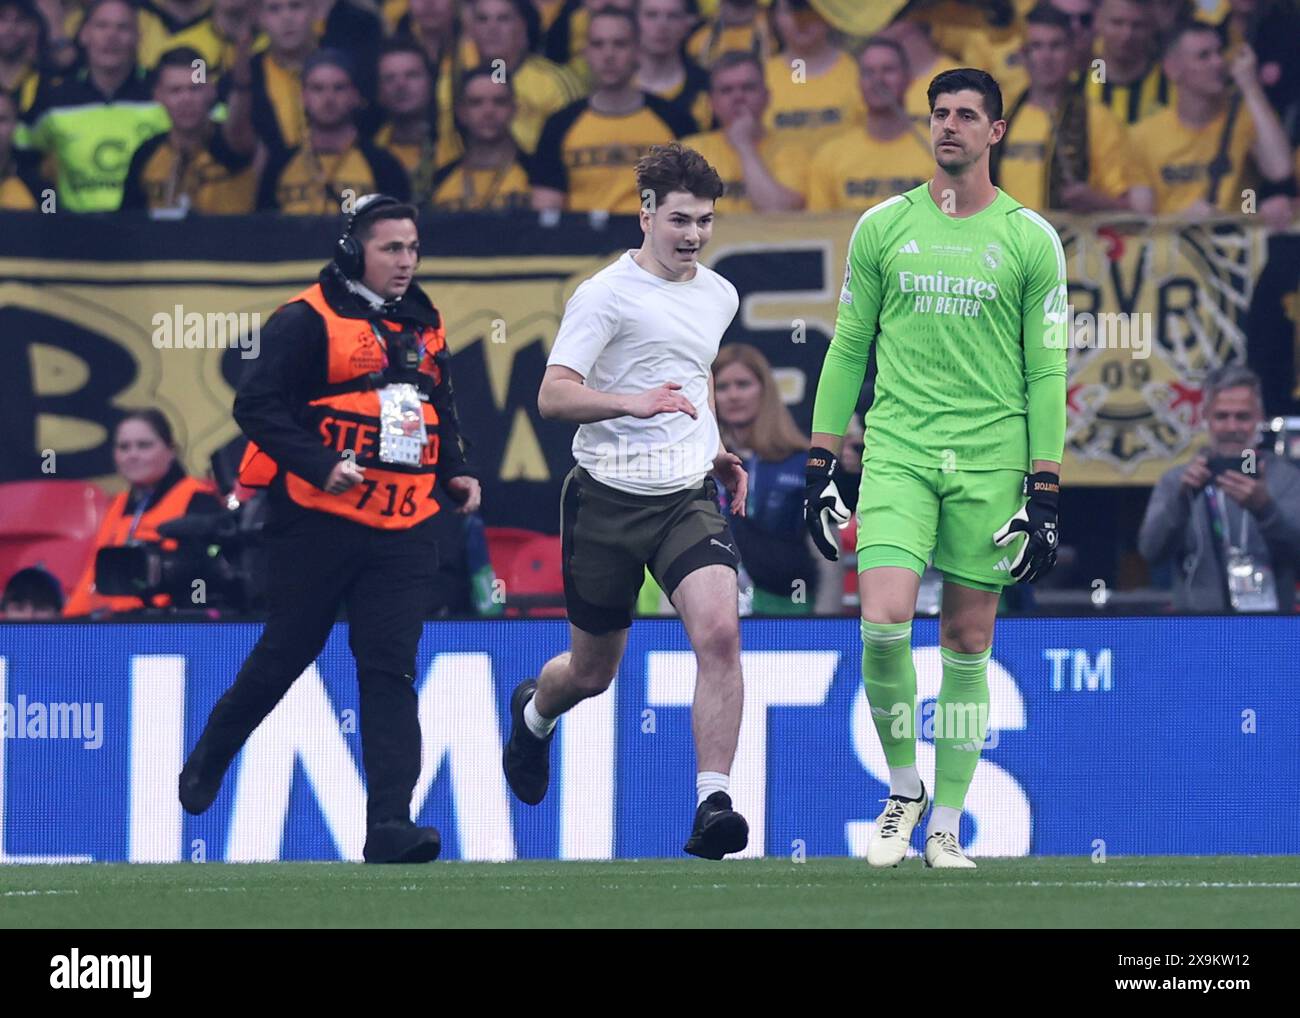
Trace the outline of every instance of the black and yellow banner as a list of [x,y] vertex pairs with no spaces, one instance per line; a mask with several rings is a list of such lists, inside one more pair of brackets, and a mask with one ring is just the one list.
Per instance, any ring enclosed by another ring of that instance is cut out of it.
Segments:
[[[248,329],[315,278],[337,235],[339,223],[314,219],[232,218],[165,223],[137,219],[10,214],[0,218],[0,365],[0,481],[43,477],[92,478],[115,488],[109,433],[125,410],[155,405],[171,418],[189,470],[203,473],[211,454],[239,434],[229,413],[240,374],[257,350]],[[1149,349],[1082,347],[1071,351],[1070,418],[1065,474],[1071,484],[1150,484],[1200,440],[1199,384],[1207,369],[1246,354],[1246,322],[1267,248],[1262,231],[1246,223],[1156,226],[1063,219],[1058,223],[1067,254],[1071,303],[1076,313],[1132,323],[1134,344],[1149,339]],[[491,524],[555,528],[559,482],[570,465],[571,427],[539,418],[535,396],[565,302],[577,284],[641,239],[635,220],[614,219],[597,231],[580,217],[546,229],[534,220],[467,216],[424,221],[420,281],[445,316],[461,422],[485,475],[485,511]],[[823,356],[833,328],[847,242],[856,217],[793,214],[721,220],[705,261],[735,284],[743,302],[726,340],[752,342],[767,352],[798,422],[806,429]],[[1286,279],[1268,325],[1291,350]]]

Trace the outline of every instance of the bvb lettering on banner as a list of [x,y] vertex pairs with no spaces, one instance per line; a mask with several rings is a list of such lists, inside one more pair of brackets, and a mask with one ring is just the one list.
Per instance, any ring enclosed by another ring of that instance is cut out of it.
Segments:
[[1171,466],[1186,459],[1204,440],[1200,387],[1207,373],[1229,361],[1246,359],[1245,322],[1266,252],[1265,230],[1238,221],[1198,224],[1102,222],[1073,219],[1057,223],[1067,258],[1068,294],[1072,317],[1064,475],[1074,484],[1152,484]]

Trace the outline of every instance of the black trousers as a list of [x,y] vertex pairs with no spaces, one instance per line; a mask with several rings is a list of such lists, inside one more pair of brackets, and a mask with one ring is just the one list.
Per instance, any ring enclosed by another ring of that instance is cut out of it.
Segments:
[[362,755],[368,785],[367,825],[410,817],[411,797],[421,765],[421,743],[414,678],[417,647],[437,568],[437,548],[430,521],[402,531],[380,531],[327,513],[302,511],[280,525],[273,522],[266,533],[269,613],[264,631],[231,686],[214,707],[194,752],[209,774],[214,767],[226,768],[257,726],[273,710],[302,671],[319,656],[342,606],[346,609],[350,647],[356,661],[359,690]]

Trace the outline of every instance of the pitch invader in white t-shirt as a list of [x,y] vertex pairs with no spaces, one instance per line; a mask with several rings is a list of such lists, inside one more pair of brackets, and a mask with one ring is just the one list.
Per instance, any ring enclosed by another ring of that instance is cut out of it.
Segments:
[[712,231],[715,201],[724,193],[719,175],[697,152],[675,144],[654,147],[636,165],[643,244],[580,285],[567,304],[539,394],[541,416],[579,424],[572,448],[577,464],[564,481],[561,511],[564,580],[572,650],[548,661],[537,677],[519,684],[511,698],[512,732],[504,753],[505,774],[514,793],[527,804],[538,804],[548,789],[550,744],[558,717],[583,700],[608,690],[624,652],[635,601],[648,567],[684,621],[698,663],[692,724],[697,757],[697,810],[685,852],[714,860],[747,847],[748,825],[729,799],[729,775],[738,740],[743,700],[738,621],[735,542],[718,505],[715,477],[727,487],[734,512],[743,515],[748,481],[739,458],[723,449],[715,416],[711,368],[723,335],[739,307],[735,287],[697,260]]

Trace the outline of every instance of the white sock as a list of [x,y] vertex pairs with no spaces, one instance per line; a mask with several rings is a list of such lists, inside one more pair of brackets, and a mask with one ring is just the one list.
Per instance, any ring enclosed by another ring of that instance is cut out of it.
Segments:
[[544,738],[552,732],[557,722],[557,719],[542,717],[535,707],[535,693],[525,705],[523,712],[525,723],[530,732],[538,738]]
[[947,832],[959,837],[959,826],[963,810],[957,808],[942,806],[934,806],[931,812],[926,833],[926,837],[939,832]]
[[909,799],[917,799],[922,793],[922,783],[915,766],[898,768],[890,767],[890,795],[897,795]]
[[697,805],[703,802],[712,794],[716,792],[729,793],[729,775],[717,772],[700,771],[697,775]]

